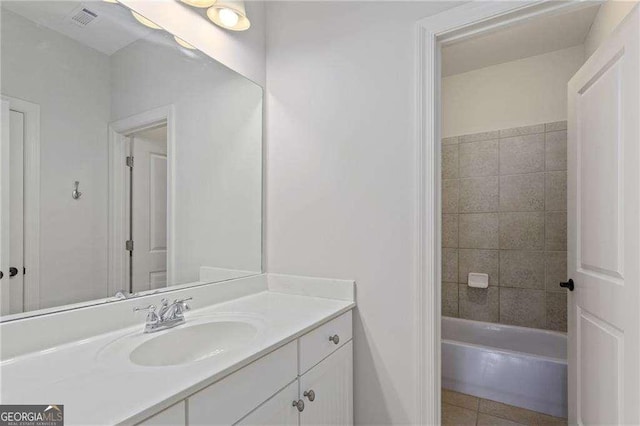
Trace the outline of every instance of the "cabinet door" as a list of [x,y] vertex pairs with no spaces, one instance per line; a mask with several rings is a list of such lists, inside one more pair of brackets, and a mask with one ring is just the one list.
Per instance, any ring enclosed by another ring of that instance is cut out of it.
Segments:
[[185,402],[182,401],[151,417],[138,424],[138,426],[181,426],[186,425],[186,411]]
[[296,380],[289,385],[237,423],[237,426],[277,425],[288,426],[298,426],[299,422],[298,409],[293,406],[293,402],[298,400],[298,381]]
[[[305,403],[304,410],[300,414],[300,422],[301,426],[322,425],[353,425],[353,356],[352,341],[349,342],[321,362],[305,374],[300,377],[300,397]],[[313,391],[313,402],[308,395],[304,397],[304,391],[309,393]]]

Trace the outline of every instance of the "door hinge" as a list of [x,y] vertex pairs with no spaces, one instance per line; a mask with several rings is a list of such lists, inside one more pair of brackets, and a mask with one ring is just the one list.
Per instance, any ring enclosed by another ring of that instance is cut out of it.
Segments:
[[134,164],[134,157],[132,156],[127,156],[126,159],[126,166],[130,168],[133,168]]
[[127,240],[125,244],[126,247],[126,251],[128,251],[132,252],[134,248],[134,244],[133,240]]

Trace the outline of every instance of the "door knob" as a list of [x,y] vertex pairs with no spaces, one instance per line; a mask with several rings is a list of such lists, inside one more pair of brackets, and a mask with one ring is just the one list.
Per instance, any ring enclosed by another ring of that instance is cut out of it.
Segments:
[[337,345],[338,343],[339,345],[339,340],[340,340],[338,335],[337,334],[329,337],[329,341],[330,341]]
[[10,267],[9,271],[10,273],[10,277],[13,277],[18,274],[18,269],[14,267]]
[[574,281],[571,279],[570,279],[566,282],[562,282],[558,285],[560,285],[560,287],[566,288],[570,291],[574,291],[575,286],[574,285]]
[[296,401],[295,400],[293,401],[292,406],[297,408],[299,412],[302,412],[304,409],[304,401],[300,399]]
[[308,398],[309,400],[309,401],[313,402],[315,399],[315,392],[312,390],[308,390],[310,391],[305,391],[303,392],[303,396]]

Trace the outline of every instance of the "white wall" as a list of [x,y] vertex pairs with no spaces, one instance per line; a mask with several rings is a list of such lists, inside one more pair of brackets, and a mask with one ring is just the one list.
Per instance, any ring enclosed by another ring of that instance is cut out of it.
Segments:
[[[109,76],[107,56],[13,13],[3,8],[2,13],[2,94],[36,103],[41,107],[41,129],[40,272],[40,308],[105,297],[107,286],[107,139],[105,123],[109,122]],[[71,193],[75,179],[80,181],[81,200],[72,200]]]
[[252,23],[249,30],[242,32],[227,31],[213,24],[199,11],[178,1],[124,0],[119,1],[191,44],[218,61],[264,87],[265,81],[265,36],[264,5],[263,1],[246,1],[246,14]]
[[585,49],[586,57],[589,57],[597,49],[607,36],[611,34],[616,27],[638,2],[636,1],[621,1],[609,0],[601,6],[588,34],[585,40]]
[[414,297],[416,189],[415,90],[415,21],[453,6],[457,3],[393,2],[269,2],[267,6],[267,125],[268,129],[267,184],[267,268],[268,272],[353,279],[357,281],[357,312],[354,318],[355,372],[355,418],[358,425],[407,424],[415,420],[416,411],[416,330]]
[[260,272],[262,255],[262,199],[262,90],[259,86],[212,60],[177,47],[170,36],[155,32],[154,41],[138,40],[111,56],[111,73],[112,95],[111,99],[112,121],[171,104],[175,106],[175,121],[176,149],[175,153],[176,175],[175,200],[176,209],[175,230],[176,281],[170,284],[198,281],[201,266]]
[[443,78],[442,83],[443,125],[442,136],[447,137],[563,120],[567,120],[567,83],[584,62],[584,49],[582,45],[566,49],[480,69]]

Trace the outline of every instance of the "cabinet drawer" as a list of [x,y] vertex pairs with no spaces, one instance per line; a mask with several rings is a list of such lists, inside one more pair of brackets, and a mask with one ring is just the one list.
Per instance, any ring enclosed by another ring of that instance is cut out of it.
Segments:
[[232,425],[290,383],[296,379],[297,349],[296,340],[275,351],[259,359],[188,398],[188,413],[189,425]]
[[[352,339],[352,312],[351,310],[303,336],[299,340],[299,374],[301,375],[317,364],[323,359]],[[338,343],[329,339],[334,336],[338,336]]]

